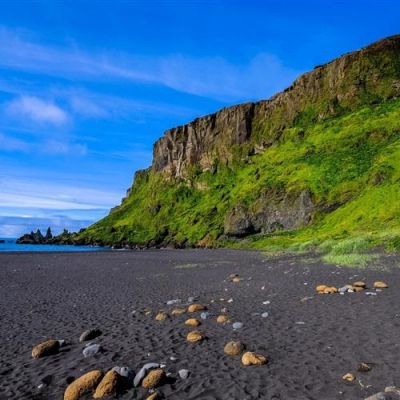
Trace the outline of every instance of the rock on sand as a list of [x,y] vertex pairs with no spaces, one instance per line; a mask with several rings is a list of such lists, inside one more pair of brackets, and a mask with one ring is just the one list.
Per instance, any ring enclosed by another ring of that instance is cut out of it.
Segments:
[[93,370],[83,375],[71,383],[67,388],[64,394],[64,400],[77,400],[84,394],[95,390],[101,379],[104,374],[99,370]]
[[60,347],[60,344],[58,340],[56,340],[50,339],[35,346],[32,350],[32,357],[35,359],[43,357],[57,353]]

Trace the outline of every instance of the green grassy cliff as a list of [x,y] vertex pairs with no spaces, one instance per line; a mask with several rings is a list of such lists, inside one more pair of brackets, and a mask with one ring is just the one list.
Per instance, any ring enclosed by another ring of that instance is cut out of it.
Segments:
[[151,168],[136,173],[134,183],[121,205],[113,209],[107,217],[67,239],[76,243],[93,243],[152,246],[244,246],[262,248],[286,248],[299,249],[314,246],[332,247],[337,240],[356,238],[365,246],[382,244],[392,250],[400,246],[400,36],[396,36],[378,42],[359,51],[345,55],[298,78],[291,87],[268,100],[228,108],[169,131],[155,144],[153,164]]

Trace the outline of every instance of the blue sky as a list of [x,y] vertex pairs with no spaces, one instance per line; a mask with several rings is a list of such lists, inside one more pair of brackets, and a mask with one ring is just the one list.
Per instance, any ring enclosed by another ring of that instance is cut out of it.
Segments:
[[31,229],[53,227],[56,232],[64,228],[75,230],[88,225],[108,213],[109,208],[119,203],[126,190],[131,184],[134,171],[151,165],[152,143],[168,128],[185,123],[197,117],[236,103],[267,98],[290,84],[297,75],[346,52],[357,49],[383,37],[399,33],[400,3],[396,1],[211,1],[207,0],[141,1],[3,1],[1,2],[0,27],[0,237],[13,237]]

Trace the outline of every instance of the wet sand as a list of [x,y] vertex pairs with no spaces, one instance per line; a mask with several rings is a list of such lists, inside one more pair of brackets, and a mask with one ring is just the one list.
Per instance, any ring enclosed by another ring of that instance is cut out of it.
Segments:
[[[257,252],[222,250],[150,250],[142,252],[65,253],[0,253],[0,399],[62,399],[69,377],[76,377],[95,368],[105,371],[117,365],[130,367],[136,372],[146,362],[163,362],[172,379],[158,389],[165,399],[362,399],[391,385],[400,386],[400,340],[400,274],[398,257],[388,256],[374,263],[374,268],[365,270],[323,265],[316,256],[287,256],[268,258]],[[174,306],[167,306],[166,301],[179,298],[184,302],[193,295],[216,316],[224,306],[232,322],[243,322],[243,329],[234,331],[231,324],[217,324],[214,318],[207,318],[199,328],[208,336],[203,343],[191,344],[184,339],[191,329],[183,324],[189,314],[156,322],[154,316],[158,310],[170,311]],[[371,285],[376,280],[385,280],[390,288],[368,297],[365,292],[340,295],[316,295],[316,284],[327,283],[338,287],[361,279]],[[243,367],[239,357],[224,356],[224,344],[233,339],[242,340],[248,349],[268,356],[269,364],[262,366]],[[85,330],[97,327],[104,333],[92,342],[101,344],[105,351],[90,358],[83,358],[79,336]],[[69,344],[55,355],[35,360],[31,358],[32,346],[48,338],[65,339]],[[143,399],[148,393],[144,390],[131,388],[117,398],[124,399]],[[356,372],[359,362],[371,363],[372,371],[365,373]],[[231,283],[226,279],[233,272],[244,278],[239,284]],[[354,382],[344,382],[341,377],[348,372],[354,372],[357,378]],[[188,369],[191,373],[187,380],[180,379],[176,372],[180,369]],[[44,377],[48,384],[37,389]],[[145,315],[144,309],[152,309],[152,315]],[[265,312],[270,313],[265,319],[259,315]]]

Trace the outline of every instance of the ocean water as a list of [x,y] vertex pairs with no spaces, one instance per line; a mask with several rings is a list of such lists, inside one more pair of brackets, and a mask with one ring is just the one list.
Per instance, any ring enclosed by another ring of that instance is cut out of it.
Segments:
[[0,238],[0,242],[2,240],[6,241],[4,243],[0,243],[0,252],[60,252],[97,251],[106,251],[110,249],[106,247],[83,246],[63,245],[39,245],[17,244],[16,239],[4,238]]

